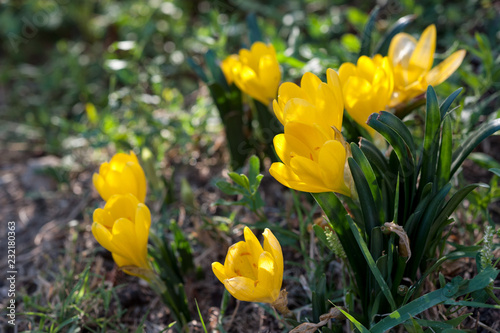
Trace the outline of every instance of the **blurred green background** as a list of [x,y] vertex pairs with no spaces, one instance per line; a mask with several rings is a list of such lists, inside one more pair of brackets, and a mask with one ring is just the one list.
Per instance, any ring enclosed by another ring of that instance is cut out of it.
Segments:
[[[35,147],[43,152],[62,155],[78,146],[103,147],[113,142],[119,149],[147,146],[160,158],[166,150],[175,146],[181,149],[188,143],[200,144],[206,148],[213,144],[211,133],[220,129],[214,108],[208,94],[185,61],[188,57],[201,63],[206,50],[213,49],[220,59],[248,44],[245,16],[255,12],[265,39],[274,44],[284,71],[283,81],[296,80],[305,70],[321,74],[326,67],[338,67],[341,62],[356,60],[363,28],[375,3],[367,1],[185,1],[92,0],[79,2],[66,0],[45,0],[11,1],[0,1],[0,110],[2,138],[10,142],[33,142]],[[478,115],[496,111],[499,104],[492,99],[499,87],[500,4],[494,1],[377,1],[381,8],[373,39],[375,44],[397,18],[411,14],[418,15],[405,31],[418,36],[428,24],[436,23],[438,34],[437,61],[459,48],[467,48],[468,54],[458,73],[438,88],[438,95],[445,96],[458,86],[465,86],[466,105],[470,105],[469,113]]]

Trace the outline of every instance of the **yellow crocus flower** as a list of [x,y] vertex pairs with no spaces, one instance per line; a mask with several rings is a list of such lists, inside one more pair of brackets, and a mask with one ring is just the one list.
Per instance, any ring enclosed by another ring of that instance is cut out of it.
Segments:
[[138,268],[138,270],[131,271],[126,269],[124,271],[129,274],[147,278],[141,271],[149,271],[151,270],[147,257],[147,246],[151,219],[150,210],[133,195],[129,193],[124,195],[115,195],[110,198],[103,209],[99,208],[94,211],[93,218],[92,232],[99,244],[112,253],[113,259],[119,267],[128,266]]
[[339,69],[339,75],[342,86],[345,108],[349,114],[354,120],[365,128],[373,135],[375,131],[365,123],[370,114],[384,110],[389,103],[393,92],[394,82],[391,66],[388,58],[380,55],[375,55],[373,59],[366,56],[361,56],[358,60],[356,65],[349,63],[342,64]]
[[227,82],[229,85],[233,84],[234,80],[233,69],[235,66],[238,66],[239,60],[239,56],[234,54],[227,57],[227,58],[222,61],[220,66],[222,70]]
[[436,86],[444,81],[455,72],[462,62],[467,51],[461,50],[455,52],[435,67],[432,68],[434,55],[436,46],[436,26],[432,24],[425,29],[418,41],[410,35],[405,33],[398,33],[392,40],[389,49],[388,56],[393,67],[395,84],[393,96],[390,105],[392,107],[411,99],[426,91],[428,85]]
[[340,131],[342,127],[342,121],[344,105],[340,81],[337,73],[331,69],[327,69],[327,83],[322,82],[317,76],[311,73],[305,73],[302,77],[300,87],[294,83],[290,82],[286,82],[280,85],[277,100],[273,100],[273,109],[278,120],[284,125],[290,121],[297,121],[310,124],[318,123],[323,125],[334,126]]
[[284,266],[281,247],[278,241],[271,231],[266,228],[263,234],[264,238],[264,247],[262,247],[257,238],[249,228],[245,226],[244,233],[245,241],[241,241],[231,246],[228,251],[224,264],[217,262],[212,263],[212,269],[217,278],[223,283],[225,287],[232,296],[242,301],[253,302],[275,303],[278,300],[282,283]]
[[350,184],[350,173],[346,165],[346,159],[350,152],[348,146],[343,140],[342,135],[333,127],[317,124],[308,124],[291,121],[285,124],[284,133],[274,137],[274,148],[281,161],[273,163],[269,171],[271,175],[283,185],[296,190],[313,193],[328,192],[335,192],[351,196],[351,192],[346,183]]
[[277,59],[275,50],[272,44],[268,45],[261,42],[255,42],[250,49],[241,49],[238,55],[231,55],[221,62],[221,68],[229,84],[234,82],[240,90],[266,105],[276,97],[277,90],[281,79],[281,73]]
[[102,163],[98,173],[94,173],[93,178],[93,184],[105,202],[112,196],[116,194],[123,194],[132,193],[141,202],[145,202],[146,192],[146,178],[143,170],[135,154],[131,150],[130,154],[121,153],[115,154],[109,162]]

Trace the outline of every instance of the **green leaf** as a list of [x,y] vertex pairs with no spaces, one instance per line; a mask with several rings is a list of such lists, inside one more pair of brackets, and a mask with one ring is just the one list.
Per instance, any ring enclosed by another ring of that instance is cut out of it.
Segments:
[[249,181],[246,175],[242,174],[238,174],[234,172],[229,172],[228,175],[233,181],[247,190],[250,190],[250,186]]
[[381,221],[377,218],[378,214],[378,210],[373,197],[370,187],[364,174],[357,162],[352,158],[348,158],[348,162],[355,185],[359,198],[360,205],[363,215],[363,220],[366,234],[371,236],[372,229],[376,227],[381,225]]
[[443,202],[447,194],[451,188],[451,184],[447,184],[433,197],[426,209],[415,233],[415,237],[409,239],[412,245],[413,243],[412,255],[410,262],[410,269],[409,273],[410,279],[414,279],[418,268],[422,260],[429,241],[428,237],[433,223],[434,223],[436,215],[443,205]]
[[441,188],[443,186],[449,181],[450,177],[451,166],[452,148],[452,122],[451,117],[446,117],[443,121],[442,126],[441,143],[437,171],[435,179],[435,183],[437,184],[437,188]]
[[215,185],[223,192],[228,195],[233,195],[244,194],[245,191],[243,189],[236,187],[229,183],[225,181],[217,181]]
[[205,55],[205,60],[215,82],[222,86],[225,90],[229,90],[229,87],[224,75],[218,63],[217,64],[217,59],[215,54],[213,50],[208,50]]
[[248,15],[247,14],[246,21],[249,31],[249,37],[250,41],[252,44],[258,41],[262,41],[263,40],[262,35],[257,22],[257,18],[255,14],[256,13],[252,13]]
[[396,326],[403,323],[411,318],[428,309],[447,300],[449,298],[443,294],[446,289],[440,289],[422,296],[395,311],[394,311],[385,318],[371,328],[370,333],[383,333]]
[[384,179],[389,187],[393,186],[393,177],[388,177],[387,171],[390,169],[385,157],[379,149],[370,141],[364,138],[361,138],[360,143],[360,148],[370,163],[378,172]]
[[188,65],[189,65],[200,79],[206,84],[208,84],[209,80],[201,66],[197,64],[194,60],[194,59],[189,57],[187,60]]
[[384,56],[387,55],[389,48],[391,42],[395,35],[404,30],[408,24],[412,22],[417,16],[412,14],[413,15],[407,15],[397,20],[391,27],[378,44],[375,50],[374,54],[380,54]]
[[444,119],[445,116],[449,109],[449,108],[455,99],[461,92],[463,89],[464,88],[459,88],[445,99],[445,101],[441,104],[440,109],[441,119]]
[[341,311],[348,320],[362,333],[370,333],[372,332],[365,327],[358,321],[352,316],[347,312],[341,308],[339,307],[335,307],[340,311]]
[[[347,214],[346,218],[349,224],[350,228],[363,255],[372,273],[376,280],[389,303],[393,311],[397,308],[396,304],[391,293],[390,289],[384,279],[382,274],[378,268],[362,236],[359,231],[357,226],[351,218]],[[351,249],[354,247],[352,245],[347,249]]]
[[345,251],[349,264],[353,272],[360,295],[364,295],[366,291],[365,288],[366,266],[364,262],[364,257],[359,247],[352,246],[356,241],[346,218],[347,213],[343,205],[334,193],[330,192],[323,193],[311,193],[311,194],[324,212],[330,224],[330,225],[337,235],[344,249],[349,249],[349,251]]
[[260,161],[258,157],[254,155],[252,155],[249,160],[249,174],[248,179],[249,179],[251,191],[253,192],[257,189],[260,184],[260,180],[262,179],[263,175],[260,175]]
[[485,123],[478,129],[470,134],[462,143],[457,150],[453,153],[451,170],[450,177],[454,175],[463,162],[467,157],[479,143],[489,136],[496,132],[500,129],[500,119],[495,119],[491,121],[486,123]]
[[385,111],[380,111],[377,119],[381,122],[392,128],[403,140],[410,150],[412,156],[416,156],[415,153],[415,146],[412,135],[410,131],[400,118],[389,112]]
[[491,156],[484,153],[474,152],[469,155],[468,159],[472,160],[473,162],[477,164],[481,167],[485,169],[500,169],[500,163],[496,159]]
[[359,57],[363,56],[363,55],[367,56],[371,56],[372,29],[373,30],[375,26],[375,22],[379,12],[380,8],[380,7],[377,6],[371,11],[369,19],[364,28],[362,37],[361,48],[359,53]]
[[495,168],[491,168],[490,170],[489,168],[489,171],[500,177],[500,169]]
[[[354,159],[358,164],[362,172],[366,178],[367,183],[369,187],[374,201],[375,207],[382,207],[382,196],[378,182],[375,174],[367,158],[363,153],[359,147],[355,143],[351,143],[351,151]],[[385,212],[381,209],[378,209],[380,222],[386,220],[386,219],[383,213]]]
[[436,234],[437,230],[439,230],[442,225],[449,217],[455,210],[458,205],[462,202],[469,193],[479,186],[484,187],[489,187],[485,184],[476,183],[474,184],[470,184],[462,188],[455,193],[446,204],[439,214],[436,218],[434,222],[433,226],[430,232],[432,236],[432,234]]
[[432,86],[429,85],[427,91],[426,97],[427,101],[426,109],[425,132],[421,162],[421,167],[420,184],[426,184],[433,181],[434,176],[436,172],[437,162],[437,156],[439,148],[439,130],[441,121],[441,117],[436,94]]

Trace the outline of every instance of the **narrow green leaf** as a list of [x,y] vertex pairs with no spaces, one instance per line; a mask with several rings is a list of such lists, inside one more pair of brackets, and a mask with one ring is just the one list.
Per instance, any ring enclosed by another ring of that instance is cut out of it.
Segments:
[[[367,245],[359,231],[357,226],[354,222],[349,216],[345,216],[348,222],[351,230],[362,253],[372,273],[389,303],[393,311],[397,308],[396,304],[391,293],[390,289],[384,279],[382,274],[378,268],[367,246]],[[352,245],[349,249],[353,249]]]
[[363,56],[363,55],[367,56],[371,56],[372,33],[373,30],[375,26],[375,22],[379,12],[380,8],[380,7],[376,6],[372,11],[363,31],[361,46],[360,52],[359,53],[359,57]]
[[421,167],[420,184],[426,184],[433,181],[434,176],[436,172],[437,160],[437,156],[439,148],[439,132],[441,120],[441,117],[436,94],[432,86],[429,85],[427,91],[426,97],[427,101],[426,109],[425,132],[422,155],[421,158]]
[[408,128],[400,118],[389,112],[385,111],[380,111],[377,119],[381,122],[392,128],[403,140],[409,148],[411,152],[412,156],[416,156],[415,151],[415,146],[412,134]]
[[448,298],[445,294],[445,289],[440,289],[422,296],[395,311],[394,311],[385,318],[371,328],[370,333],[383,333],[396,326],[401,324],[422,312],[434,306],[447,300]]
[[475,163],[481,167],[485,169],[500,169],[500,162],[491,156],[487,154],[478,152],[472,152],[468,157],[468,159],[473,161]]
[[390,169],[385,157],[379,149],[370,141],[364,138],[361,138],[360,143],[360,148],[370,163],[385,180],[389,188],[393,188],[394,178],[396,177],[390,177],[386,172]]
[[[376,207],[382,207],[382,194],[380,190],[380,186],[378,182],[375,174],[367,158],[361,150],[355,143],[351,143],[351,151],[354,159],[358,164],[366,178],[369,187]],[[386,220],[386,219],[383,213],[385,212],[381,209],[378,209],[379,213],[379,219],[382,221]]]
[[458,95],[462,92],[463,88],[459,88],[446,98],[444,102],[441,104],[440,109],[441,119],[444,119],[445,116],[449,109],[449,108]]
[[205,60],[215,82],[216,82],[222,86],[225,90],[229,90],[229,87],[224,75],[221,69],[219,64],[217,63],[217,59],[214,51],[212,50],[208,50],[205,54]]
[[412,14],[413,15],[407,15],[397,20],[391,27],[378,44],[375,50],[374,54],[380,54],[384,56],[387,55],[389,48],[391,42],[394,36],[405,29],[407,25],[413,21],[417,16]]
[[428,235],[429,237],[430,230],[437,214],[443,205],[443,201],[451,188],[451,184],[447,184],[433,197],[426,209],[415,233],[415,237],[411,238],[410,241],[412,245],[412,256],[409,263],[410,265],[410,279],[414,279],[420,264],[423,258],[429,242]]
[[491,121],[486,123],[485,123],[478,129],[470,134],[462,143],[457,150],[453,153],[451,170],[450,177],[454,175],[463,162],[467,157],[479,143],[489,136],[496,132],[500,130],[500,119],[495,119]]
[[347,312],[341,308],[339,307],[335,307],[340,311],[341,311],[344,316],[362,333],[370,333],[372,332],[365,327],[358,321],[352,316]]
[[189,65],[200,79],[206,84],[208,84],[209,80],[201,66],[195,62],[193,58],[189,57],[187,60],[188,65]]
[[332,228],[337,235],[344,249],[350,249],[345,251],[349,264],[353,272],[360,295],[364,295],[366,291],[365,288],[366,266],[364,263],[364,257],[359,247],[352,246],[356,241],[346,218],[347,213],[343,205],[334,193],[330,192],[323,193],[311,193],[311,194],[324,212]]
[[441,228],[442,224],[446,222],[450,215],[454,212],[457,207],[465,198],[465,197],[477,187],[480,186],[485,187],[489,187],[485,184],[476,183],[474,184],[470,184],[462,188],[455,193],[446,204],[439,214],[436,218],[430,231],[430,235],[437,234],[437,230]]
[[500,177],[500,169],[496,168],[490,168],[489,171]]
[[348,158],[348,162],[355,185],[359,197],[359,201],[361,204],[361,208],[363,215],[363,220],[367,235],[371,235],[372,230],[376,227],[381,225],[381,221],[377,218],[378,214],[378,210],[373,197],[370,187],[364,174],[362,170],[356,161],[352,158]]
[[256,13],[252,13],[248,15],[247,14],[246,20],[249,31],[249,37],[250,41],[252,44],[258,41],[262,41],[263,40],[261,32],[258,25],[257,18],[255,14]]
[[379,114],[375,113],[369,116],[367,123],[370,126],[380,133],[389,143],[393,147],[396,154],[401,165],[401,170],[405,178],[409,177],[409,176],[415,172],[414,162],[414,158],[411,154],[410,149],[405,143],[401,136],[395,131],[392,128],[381,122],[378,119]]
[[438,166],[435,181],[437,188],[441,188],[443,186],[449,181],[450,177],[451,166],[452,148],[452,122],[451,117],[446,117],[443,121],[442,126],[441,143],[439,155]]

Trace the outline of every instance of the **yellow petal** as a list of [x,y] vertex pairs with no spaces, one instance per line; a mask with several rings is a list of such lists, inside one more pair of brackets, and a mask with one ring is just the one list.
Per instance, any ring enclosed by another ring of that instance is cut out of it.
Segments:
[[371,58],[370,58],[366,56],[362,56],[358,59],[357,64],[357,76],[362,78],[371,83],[373,79],[373,76],[377,68]]
[[466,50],[460,50],[455,52],[444,60],[438,65],[429,71],[425,77],[427,84],[434,86],[438,85],[444,81],[456,71],[461,64],[466,54]]
[[279,242],[270,229],[266,228],[263,234],[264,238],[264,251],[269,252],[272,256],[274,260],[275,264],[275,268],[274,289],[280,290],[282,283],[284,266],[282,250]]
[[110,251],[127,258],[134,262],[137,267],[141,267],[145,266],[146,257],[145,259],[144,254],[140,249],[140,245],[136,241],[135,228],[133,222],[129,220],[124,218],[119,218],[115,223],[112,230],[112,240],[111,240],[116,248],[116,251]]
[[339,69],[339,73],[338,73],[340,81],[342,85],[343,88],[344,86],[350,77],[355,76],[356,76],[357,70],[355,65],[351,63],[347,62],[342,64]]
[[258,274],[257,287],[259,287],[266,291],[267,291],[268,297],[272,298],[272,303],[278,298],[281,285],[277,288],[276,287],[277,283],[275,282],[276,276],[276,268],[275,261],[272,255],[268,252],[262,252],[259,258],[258,265]]
[[93,184],[96,189],[103,200],[107,201],[112,195],[112,194],[103,177],[99,174],[94,173],[92,178]]
[[221,263],[217,262],[213,262],[211,266],[212,266],[213,273],[214,273],[219,280],[220,282],[224,283],[224,279],[225,280],[228,278],[225,273],[225,269],[223,265]]
[[244,227],[244,235],[245,241],[247,245],[248,251],[249,252],[251,256],[251,260],[250,260],[252,267],[255,271],[257,274],[256,270],[257,266],[256,266],[259,260],[260,255],[264,251],[258,240],[252,231],[248,227]]
[[334,191],[340,193],[350,196],[350,191],[344,183],[344,169],[346,161],[346,154],[345,147],[338,141],[331,140],[325,143],[321,149],[319,155],[319,164],[321,168],[322,177],[325,181],[325,185]]
[[407,68],[409,64],[410,58],[412,54],[415,49],[417,42],[415,38],[410,35],[406,33],[398,33],[391,41],[388,53],[388,57],[391,63],[395,67],[401,65],[402,68]]
[[301,87],[309,97],[308,99],[313,103],[315,103],[316,93],[317,90],[319,86],[322,82],[317,76],[312,73],[308,72],[307,72],[302,76],[301,83]]
[[246,242],[240,241],[229,248],[226,258],[225,264],[224,264],[226,275],[230,277],[235,276],[242,276],[250,278],[255,280],[257,277],[257,262],[255,262]]
[[276,162],[271,165],[271,166],[269,170],[270,174],[274,178],[283,185],[287,187],[292,188],[288,181],[292,180],[295,181],[299,181],[299,178],[293,172],[290,167],[282,163]]
[[242,301],[253,302],[260,302],[271,303],[274,301],[273,299],[267,290],[259,286],[259,283],[255,280],[244,277],[233,277],[235,278],[226,279],[224,284],[229,293],[234,297]]
[[304,183],[309,184],[313,186],[325,186],[324,182],[322,181],[321,176],[320,170],[318,170],[319,165],[318,165],[317,161],[313,161],[309,158],[304,157],[300,156],[296,156],[290,161],[290,166],[293,171]]
[[409,64],[421,68],[425,72],[429,71],[432,67],[436,44],[436,30],[435,25],[432,24],[425,29],[417,43],[415,49],[412,54],[410,58]]

